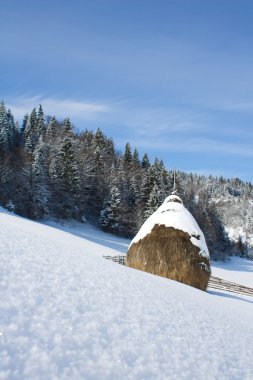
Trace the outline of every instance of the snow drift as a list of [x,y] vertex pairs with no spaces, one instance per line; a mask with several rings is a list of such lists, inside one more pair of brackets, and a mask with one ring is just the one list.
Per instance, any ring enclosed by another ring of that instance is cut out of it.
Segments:
[[[0,379],[11,380],[61,380],[78,379],[95,380],[142,379],[209,380],[216,379],[227,380],[252,379],[253,369],[253,357],[251,343],[253,339],[252,319],[253,305],[249,299],[236,296],[226,296],[220,293],[209,294],[173,281],[121,266],[104,259],[98,255],[110,253],[111,249],[102,242],[106,240],[106,234],[98,233],[100,244],[94,243],[88,236],[84,239],[56,229],[0,212],[0,239],[1,243],[0,258]],[[113,245],[112,235],[108,237]]]

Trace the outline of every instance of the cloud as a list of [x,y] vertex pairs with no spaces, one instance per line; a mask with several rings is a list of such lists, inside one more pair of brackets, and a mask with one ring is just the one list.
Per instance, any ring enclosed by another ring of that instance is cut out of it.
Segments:
[[200,131],[205,129],[205,123],[203,123],[202,115],[189,111],[177,108],[159,107],[151,106],[148,104],[143,104],[137,99],[109,99],[96,101],[90,100],[61,99],[53,97],[46,97],[42,95],[37,95],[33,96],[21,96],[6,102],[12,111],[16,119],[22,119],[25,114],[30,112],[41,103],[46,115],[54,115],[60,119],[69,117],[78,124],[87,121],[93,122],[97,124],[111,126],[111,129],[121,126],[126,133],[142,136],[158,137],[164,133],[172,132],[183,133],[191,131]]
[[110,103],[110,110],[105,117],[104,121],[108,124],[120,126],[122,127],[120,131],[121,135],[129,134],[130,136],[155,138],[163,137],[169,133],[176,133],[180,134],[189,133],[197,133],[205,131],[208,127],[204,120],[203,115],[200,113],[181,107],[156,106],[141,102],[137,99],[127,101],[113,101]]
[[141,140],[134,141],[139,145],[145,148],[156,148],[162,150],[166,150],[185,153],[185,152],[200,153],[210,153],[224,155],[231,155],[238,156],[253,157],[252,145],[245,143],[240,143],[240,144],[229,142],[205,138],[190,138],[188,137],[180,139],[174,136],[169,137],[171,138],[166,137],[155,141],[151,139]]
[[93,102],[79,101],[71,99],[59,99],[55,98],[45,97],[41,95],[37,95],[30,97],[19,97],[7,103],[15,117],[15,118],[20,119],[27,113],[31,112],[31,110],[41,104],[44,110],[45,114],[50,115],[54,115],[60,119],[67,117],[73,118],[85,121],[91,120],[97,117],[97,115],[104,114],[109,112],[109,105],[97,102]]
[[200,122],[201,116],[197,114],[190,112],[185,112],[182,108],[181,110],[173,108],[151,108],[148,107],[140,109],[133,109],[132,112],[125,115],[125,124],[130,128],[135,130],[140,135],[146,135],[148,131],[151,136],[158,136],[164,133],[172,132],[183,133],[191,131],[202,130],[204,129],[204,125]]
[[[76,123],[76,127],[81,127],[83,122],[89,122],[89,128],[100,126],[108,134],[109,133],[120,146],[123,146],[127,140],[143,149],[156,149],[161,152],[167,151],[176,152],[206,153],[213,154],[252,157],[253,153],[252,147],[247,141],[241,140],[239,144],[232,141],[228,141],[216,133],[216,139],[212,138],[212,134],[214,127],[205,115],[194,111],[181,108],[152,107],[147,104],[140,104],[137,99],[122,100],[112,99],[104,101],[87,101],[68,99],[60,99],[47,97],[40,95],[26,97],[19,97],[6,105],[11,108],[15,118],[20,119],[35,107],[41,103],[46,114],[54,115],[58,118],[70,117]],[[223,133],[222,127],[218,133]]]

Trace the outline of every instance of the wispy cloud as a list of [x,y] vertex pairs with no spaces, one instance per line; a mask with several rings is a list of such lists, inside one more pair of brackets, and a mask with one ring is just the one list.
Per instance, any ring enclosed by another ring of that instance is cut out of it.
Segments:
[[185,110],[181,109],[161,107],[144,107],[140,108],[136,107],[132,109],[130,113],[125,110],[121,111],[124,116],[124,121],[125,125],[131,129],[135,130],[139,136],[146,136],[148,132],[150,137],[153,137],[161,135],[164,133],[184,133],[192,131],[204,130],[205,127],[202,122],[201,115],[193,112],[186,112]]
[[64,99],[42,96],[44,95],[37,95],[33,96],[23,96],[17,97],[7,102],[7,106],[11,108],[15,118],[20,119],[27,113],[31,112],[32,109],[42,103],[45,114],[54,115],[59,118],[69,117],[77,122],[90,121],[104,125],[121,126],[130,134],[134,133],[139,136],[158,137],[164,133],[174,132],[181,133],[204,130],[205,126],[202,115],[182,109],[151,106],[148,104],[143,104],[137,99],[126,99],[86,100]]
[[224,141],[220,141],[206,138],[191,138],[187,137],[180,139],[174,136],[166,136],[162,139],[159,139],[155,141],[150,139],[142,140],[135,140],[135,143],[139,144],[145,148],[156,148],[162,150],[168,150],[172,152],[180,152],[184,153],[188,152],[197,153],[208,153],[239,156],[253,157],[252,145],[246,143],[242,143],[238,144]]
[[91,120],[95,118],[100,114],[106,114],[109,110],[109,105],[97,102],[81,101],[70,99],[60,99],[47,97],[39,95],[28,97],[24,96],[16,98],[9,102],[7,102],[7,106],[10,107],[14,115],[17,119],[21,119],[26,113],[31,112],[32,109],[41,103],[46,114],[50,115],[54,115],[60,119],[67,117],[78,119],[83,121],[87,120]]
[[152,107],[146,104],[139,104],[138,100],[121,100],[113,99],[102,101],[85,101],[69,99],[63,99],[51,98],[40,95],[26,97],[19,97],[7,103],[16,117],[20,119],[28,112],[41,103],[46,114],[55,115],[60,119],[68,116],[76,122],[76,127],[82,126],[82,122],[89,122],[89,126],[100,126],[110,133],[110,134],[121,147],[127,140],[143,149],[157,149],[157,151],[163,151],[201,153],[253,157],[253,153],[252,146],[246,141],[242,140],[238,143],[232,142],[223,137],[218,136],[214,139],[211,134],[213,127],[203,114],[180,108]]

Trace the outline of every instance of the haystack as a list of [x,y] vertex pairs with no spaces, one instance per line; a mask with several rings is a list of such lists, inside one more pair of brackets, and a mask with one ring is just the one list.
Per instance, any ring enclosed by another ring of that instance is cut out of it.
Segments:
[[126,265],[130,267],[175,280],[200,289],[205,290],[211,273],[210,266],[209,255],[204,236],[195,219],[184,206],[182,200],[176,195],[172,195],[166,198],[164,202],[155,213],[150,216],[143,225],[140,230],[131,243],[127,253]]

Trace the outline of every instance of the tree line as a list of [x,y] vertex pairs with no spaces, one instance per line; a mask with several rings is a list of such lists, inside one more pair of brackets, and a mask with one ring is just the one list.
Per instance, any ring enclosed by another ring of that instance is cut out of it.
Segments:
[[[106,231],[128,237],[134,236],[142,224],[161,204],[166,196],[173,191],[173,171],[166,168],[162,160],[156,158],[151,163],[147,154],[140,158],[137,148],[133,149],[127,142],[124,151],[120,152],[116,150],[112,139],[105,136],[99,128],[94,132],[88,129],[77,133],[68,117],[61,122],[53,116],[45,116],[41,105],[30,113],[24,116],[21,127],[15,121],[11,112],[1,101],[0,109],[0,203],[9,210],[34,220],[49,217],[60,219],[75,219],[81,221],[88,219]],[[205,234],[212,257],[223,258],[232,252],[236,244],[244,251],[244,241],[237,239],[231,240],[227,234],[224,222],[224,199],[251,198],[253,193],[252,185],[236,179],[228,180],[221,177],[207,177],[177,171],[177,190],[185,205],[194,216]]]

